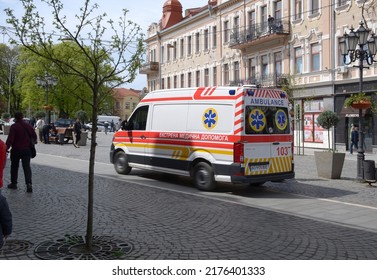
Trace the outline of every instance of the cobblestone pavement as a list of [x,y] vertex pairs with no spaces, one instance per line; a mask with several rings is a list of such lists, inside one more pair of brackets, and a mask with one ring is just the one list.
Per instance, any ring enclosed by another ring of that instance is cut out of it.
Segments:
[[[317,212],[323,210],[322,203],[333,206],[365,208],[369,213],[356,218],[368,220],[376,213],[376,188],[356,182],[353,178],[356,174],[356,156],[347,155],[341,180],[320,179],[316,176],[313,155],[295,156],[297,174],[296,179],[281,183],[267,183],[266,187],[253,189],[242,186],[235,187],[224,184],[215,193],[204,193],[192,188],[189,179],[145,172],[135,172],[130,176],[117,175],[109,163],[109,149],[112,135],[99,133],[97,142],[94,214],[94,235],[113,237],[131,244],[132,250],[127,254],[126,259],[320,259],[377,259],[377,230],[372,226],[359,228],[357,224],[341,220],[329,220],[322,211],[323,218],[302,213],[304,209],[298,207],[311,202]],[[0,251],[0,259],[37,259],[34,251],[38,245],[46,241],[63,239],[65,235],[85,236],[86,224],[87,182],[87,163],[89,156],[89,145],[76,149],[71,145],[52,145],[37,144],[38,155],[32,162],[34,193],[25,193],[22,168],[19,175],[19,187],[16,191],[3,188],[2,192],[7,198],[14,216],[14,232],[7,242],[8,250]],[[275,202],[297,205],[298,209],[274,210]],[[9,163],[5,171],[5,185],[9,180]],[[337,208],[339,216],[345,216],[344,208]],[[0,139],[7,139],[2,134]]]

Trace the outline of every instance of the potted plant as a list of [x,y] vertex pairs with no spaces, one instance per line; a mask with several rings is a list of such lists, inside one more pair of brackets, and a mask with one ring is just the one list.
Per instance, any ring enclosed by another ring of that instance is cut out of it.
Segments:
[[317,170],[318,176],[330,179],[339,179],[341,175],[345,157],[345,153],[336,152],[332,139],[333,139],[330,135],[330,129],[337,126],[339,119],[336,113],[330,110],[326,110],[319,115],[317,119],[317,123],[322,127],[328,131],[328,151],[315,152],[315,159]]
[[367,95],[363,92],[361,92],[359,93],[353,94],[345,100],[344,105],[345,108],[351,107],[355,109],[366,109],[371,108],[373,112],[377,112],[377,105],[372,102],[372,98],[371,95]]

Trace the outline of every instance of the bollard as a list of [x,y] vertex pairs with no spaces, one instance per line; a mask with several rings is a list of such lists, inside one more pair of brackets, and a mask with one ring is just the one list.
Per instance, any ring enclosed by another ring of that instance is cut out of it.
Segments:
[[364,168],[364,180],[369,181],[375,181],[376,179],[375,161],[373,160],[364,160],[363,164]]

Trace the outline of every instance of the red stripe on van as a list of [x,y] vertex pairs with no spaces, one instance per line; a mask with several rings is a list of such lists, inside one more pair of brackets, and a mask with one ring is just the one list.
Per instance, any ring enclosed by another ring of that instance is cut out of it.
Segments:
[[237,134],[241,134],[243,130],[243,126],[238,129],[234,131],[234,134],[239,135]]
[[216,92],[217,87],[208,88],[204,87],[199,87],[195,92],[193,96],[194,100],[234,100],[238,98],[240,96],[242,96],[242,92],[238,92],[234,95],[224,95],[220,96],[215,94]]
[[147,97],[143,99],[142,98],[141,102],[150,102],[167,101],[183,101],[192,100],[192,97],[172,97],[156,98],[147,98]]
[[210,148],[231,149],[233,145],[233,142],[224,142],[226,143],[218,142],[212,142],[196,141],[184,140],[180,141],[172,140],[148,139],[150,140],[144,143],[152,144],[171,145],[178,146],[195,147],[199,148],[201,147]]
[[244,110],[242,109],[240,110],[239,110],[235,112],[235,116],[236,118],[243,114]]
[[210,87],[206,88],[206,89],[203,95],[206,96],[212,95],[214,91],[215,91],[217,87]]
[[239,119],[237,120],[236,120],[234,124],[235,126],[243,122],[241,121],[243,120]]

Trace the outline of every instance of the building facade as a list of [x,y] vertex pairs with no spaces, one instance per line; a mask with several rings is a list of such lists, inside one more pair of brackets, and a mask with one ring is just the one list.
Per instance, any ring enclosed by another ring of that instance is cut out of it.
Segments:
[[[370,30],[377,31],[377,16],[372,8],[373,2],[366,2],[351,0],[265,0],[261,1],[233,0],[203,1],[203,7],[185,9],[183,13],[183,8],[178,0],[168,0],[163,4],[161,21],[150,25],[146,41],[148,54],[146,63],[139,72],[147,75],[148,91],[159,89],[189,87],[227,85],[256,84],[271,87],[288,87],[292,91],[293,107],[295,118],[295,146],[300,147],[323,148],[328,147],[326,132],[316,124],[316,117],[324,110],[333,110],[339,114],[341,121],[334,132],[335,141],[339,150],[348,149],[350,125],[358,122],[357,112],[344,110],[343,105],[345,98],[358,91],[360,76],[359,69],[345,64],[339,50],[339,38],[353,26],[357,28],[362,18]],[[366,151],[372,151],[377,142],[377,130],[375,117],[369,112],[364,112]],[[363,71],[364,90],[368,95],[377,90],[377,62]]]
[[113,91],[113,98],[114,102],[113,109],[113,114],[114,116],[118,116],[123,120],[128,119],[132,112],[140,101],[142,96],[142,91],[134,90],[135,89],[118,88],[114,88]]

